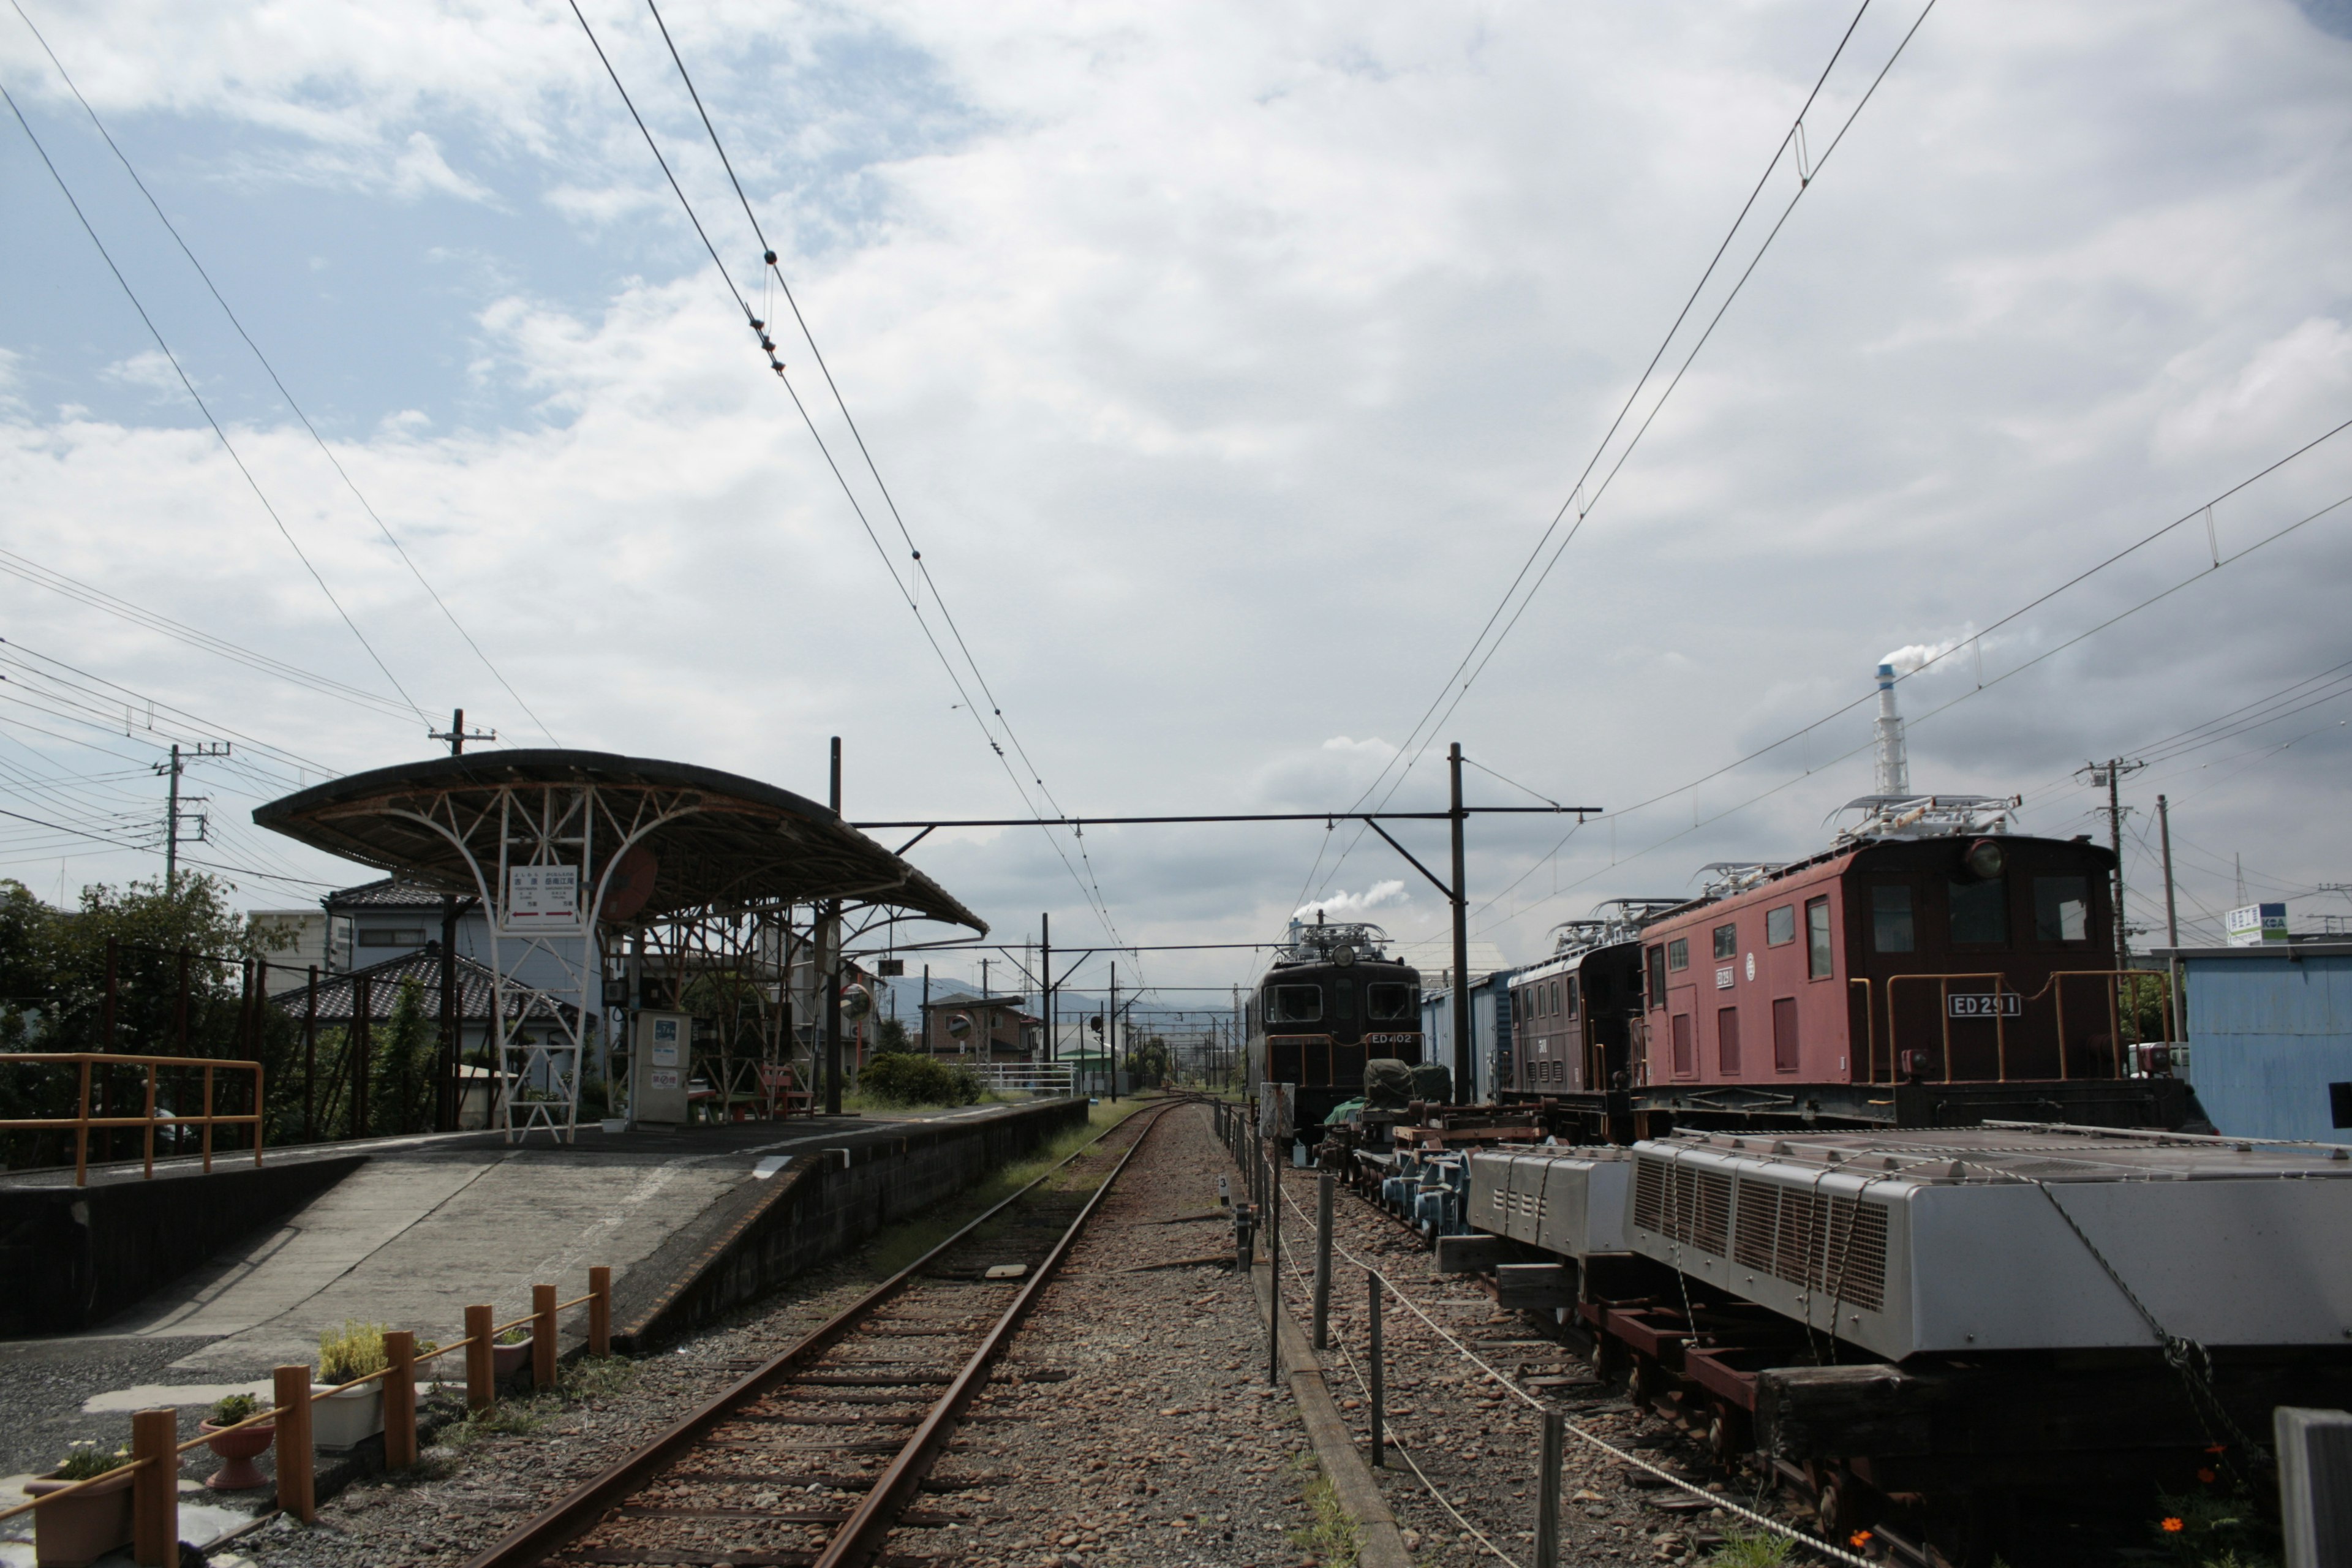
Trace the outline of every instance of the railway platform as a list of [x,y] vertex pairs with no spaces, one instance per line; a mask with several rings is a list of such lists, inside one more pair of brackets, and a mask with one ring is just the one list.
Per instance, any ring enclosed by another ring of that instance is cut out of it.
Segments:
[[[530,1311],[532,1285],[554,1281],[572,1296],[593,1265],[612,1268],[615,1330],[646,1326],[702,1277],[744,1267],[737,1253],[773,1229],[772,1198],[809,1175],[859,1178],[861,1215],[832,1219],[812,1248],[853,1242],[884,1217],[871,1193],[964,1179],[947,1161],[970,1164],[1051,1135],[1055,1101],[610,1133],[587,1129],[569,1146],[537,1138],[509,1145],[497,1132],[417,1136],[268,1152],[264,1168],[290,1180],[307,1165],[320,1189],[133,1305],[86,1331],[0,1339],[0,1498],[13,1503],[25,1479],[47,1468],[75,1441],[119,1442],[132,1410],[175,1405],[189,1437],[207,1405],[229,1394],[269,1394],[272,1366],[315,1358],[320,1333],[351,1321],[412,1328],[421,1338],[457,1341],[467,1304],[488,1303],[500,1321]],[[92,1167],[89,1187],[73,1189],[71,1173],[16,1173],[0,1185],[0,1195],[20,1202],[49,1196],[89,1212],[110,1200],[163,1202],[165,1215],[205,1204],[209,1184],[250,1177],[250,1166],[158,1161],[154,1180],[142,1183],[140,1167]],[[564,1339],[577,1343],[582,1327],[567,1312]]]

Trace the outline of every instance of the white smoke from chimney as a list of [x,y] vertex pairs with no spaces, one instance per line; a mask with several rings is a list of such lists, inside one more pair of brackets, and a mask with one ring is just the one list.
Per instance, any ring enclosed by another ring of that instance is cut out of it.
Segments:
[[1969,643],[1976,636],[1972,623],[1959,636],[1935,643],[1916,643],[1898,647],[1883,656],[1880,663],[1892,667],[1898,676],[1913,675],[1931,664],[1943,659]]

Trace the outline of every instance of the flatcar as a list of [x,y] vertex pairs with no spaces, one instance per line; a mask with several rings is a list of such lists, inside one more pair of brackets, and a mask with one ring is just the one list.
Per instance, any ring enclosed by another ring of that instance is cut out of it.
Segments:
[[1387,1057],[1417,1066],[1423,1058],[1419,972],[1386,955],[1387,935],[1379,926],[1360,922],[1328,923],[1319,915],[1315,924],[1293,920],[1286,940],[1254,989],[1246,1011],[1246,1075],[1252,1100],[1265,1082],[1297,1086],[1295,1118],[1299,1127],[1320,1124],[1333,1108],[1362,1093],[1366,1061]]
[[2108,886],[2115,857],[2086,838],[2052,839],[2011,832],[2010,800],[1971,796],[1858,801],[1865,817],[1827,850],[1793,864],[1730,868],[1703,898],[1654,917],[1641,931],[1644,1023],[1631,1102],[1643,1131],[1665,1126],[1818,1125],[1961,1126],[1993,1117],[2194,1131],[2201,1121],[2184,1080],[2136,1073],[2126,1045]]

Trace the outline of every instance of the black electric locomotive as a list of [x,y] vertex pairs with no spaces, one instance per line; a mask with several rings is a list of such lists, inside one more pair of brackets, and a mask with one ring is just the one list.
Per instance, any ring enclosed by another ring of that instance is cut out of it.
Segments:
[[1325,923],[1319,917],[1315,925],[1294,920],[1286,941],[1253,992],[1247,1010],[1247,1079],[1252,1099],[1265,1082],[1296,1085],[1295,1123],[1301,1128],[1320,1124],[1333,1108],[1362,1093],[1366,1061],[1391,1058],[1416,1066],[1423,1059],[1419,972],[1385,955],[1387,935],[1377,926],[1360,922]]

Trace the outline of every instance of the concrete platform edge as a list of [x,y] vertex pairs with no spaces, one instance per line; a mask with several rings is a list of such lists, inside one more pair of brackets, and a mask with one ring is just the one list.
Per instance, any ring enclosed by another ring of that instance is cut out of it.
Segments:
[[839,1147],[851,1151],[846,1167],[833,1150],[798,1155],[772,1178],[746,1185],[672,1237],[624,1277],[615,1289],[614,1349],[638,1354],[763,1297],[798,1275],[1037,1148],[1066,1126],[1082,1124],[1088,1111],[1085,1100],[1066,1099],[1007,1107],[999,1112],[917,1126],[887,1124],[843,1135]]

